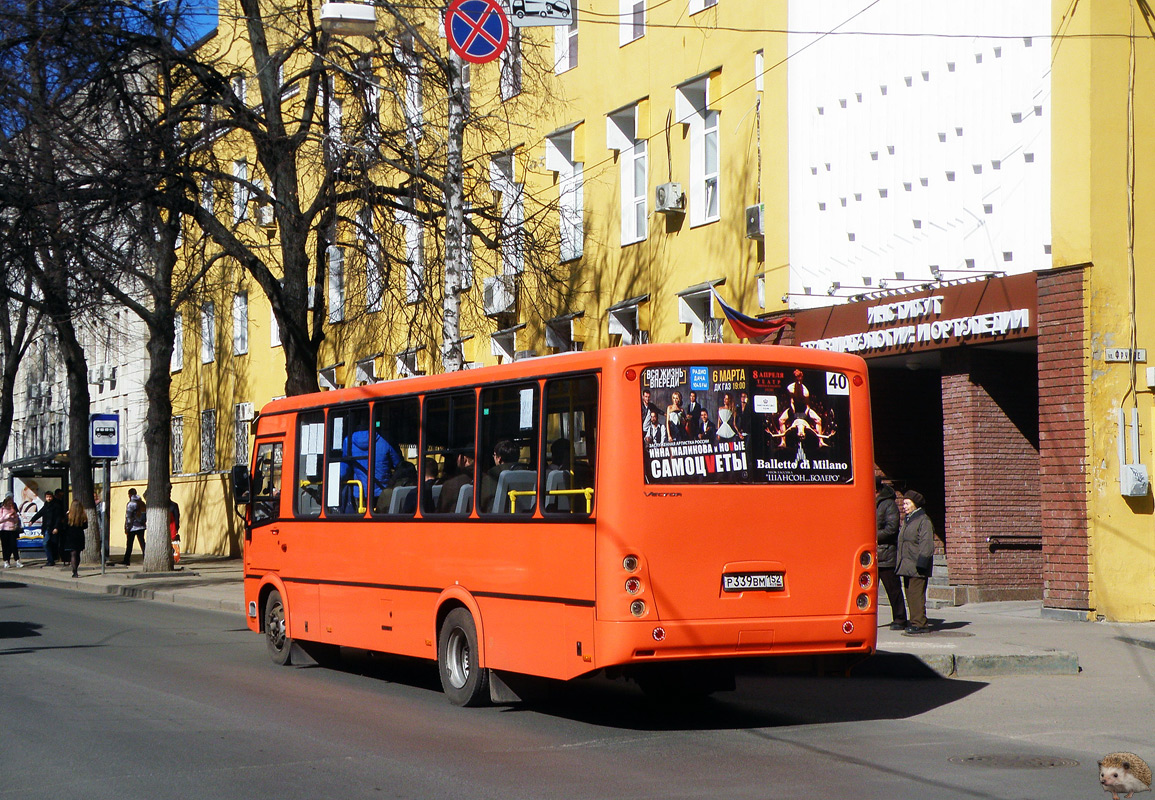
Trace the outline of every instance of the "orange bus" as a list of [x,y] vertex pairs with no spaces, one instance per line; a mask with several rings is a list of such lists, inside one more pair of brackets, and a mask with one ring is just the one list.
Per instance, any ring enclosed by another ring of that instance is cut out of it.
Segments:
[[733,685],[734,659],[794,655],[864,656],[876,645],[876,583],[872,439],[866,366],[857,356],[790,347],[726,344],[654,344],[554,355],[483,368],[279,399],[264,407],[256,420],[252,464],[234,472],[236,499],[245,506],[245,595],[249,628],[265,634],[272,659],[284,665],[302,650],[315,657],[342,646],[436,660],[445,692],[459,706],[510,698],[511,677],[530,675],[566,680],[600,671],[636,679],[644,689],[675,686],[706,692]]

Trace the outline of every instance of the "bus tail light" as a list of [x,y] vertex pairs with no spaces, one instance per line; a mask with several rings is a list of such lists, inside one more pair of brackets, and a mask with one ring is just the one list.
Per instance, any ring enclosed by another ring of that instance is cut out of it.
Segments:
[[628,555],[623,559],[623,563],[622,565],[624,570],[632,573],[638,569],[639,561],[637,555]]
[[868,550],[861,552],[860,559],[860,563],[862,567],[870,567],[873,562],[873,558],[872,553]]
[[859,577],[859,584],[861,589],[869,589],[872,584],[872,575],[868,572],[862,572]]
[[663,627],[654,627],[652,634],[653,639],[658,642],[664,641],[666,637],[666,633]]
[[642,617],[646,612],[646,606],[645,602],[639,599],[632,602],[630,606],[630,611],[633,616],[638,617]]
[[857,596],[856,600],[856,604],[859,610],[866,610],[869,606],[870,602],[868,594],[862,593]]
[[625,583],[625,589],[628,594],[635,595],[641,590],[641,581],[636,577],[629,577]]
[[854,623],[849,620],[844,622],[842,628],[843,632],[848,635],[854,632]]

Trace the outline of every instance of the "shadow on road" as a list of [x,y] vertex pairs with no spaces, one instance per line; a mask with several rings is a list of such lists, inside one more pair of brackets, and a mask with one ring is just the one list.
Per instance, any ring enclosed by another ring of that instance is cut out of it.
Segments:
[[[943,678],[924,668],[925,676],[911,664],[909,671],[888,675],[850,676],[771,675],[760,662],[754,662],[737,678],[735,690],[696,700],[660,701],[644,694],[634,682],[597,675],[565,682],[526,678],[517,685],[528,699],[505,707],[505,713],[535,712],[604,727],[643,731],[745,729],[908,718],[957,701],[983,689],[987,683]],[[428,661],[344,649],[336,660],[326,659],[322,666],[383,681],[439,692],[441,688],[436,666]]]

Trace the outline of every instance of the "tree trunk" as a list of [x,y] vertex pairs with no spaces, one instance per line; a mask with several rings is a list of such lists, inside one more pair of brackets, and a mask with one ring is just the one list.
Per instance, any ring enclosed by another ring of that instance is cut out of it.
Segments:
[[171,490],[171,420],[172,416],[170,368],[175,337],[171,309],[166,314],[159,301],[153,315],[155,324],[150,326],[147,348],[149,355],[149,368],[145,386],[147,402],[145,441],[148,466],[148,479],[145,497],[147,507],[145,540],[146,544],[143,563],[145,572],[164,572],[173,570],[171,539],[169,525]]
[[450,55],[449,66],[447,157],[445,181],[446,213],[445,271],[442,330],[442,368],[445,372],[460,371],[464,366],[460,324],[460,300],[464,267],[464,247],[466,230],[464,216],[464,170],[462,153],[465,122],[461,59],[455,53]]

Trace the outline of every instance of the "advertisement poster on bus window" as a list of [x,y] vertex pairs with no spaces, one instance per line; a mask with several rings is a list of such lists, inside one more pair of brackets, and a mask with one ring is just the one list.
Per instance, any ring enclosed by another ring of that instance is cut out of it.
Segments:
[[641,372],[641,435],[647,484],[763,484],[848,483],[852,480],[849,381],[844,373],[785,365],[751,366],[686,365],[644,368]]

